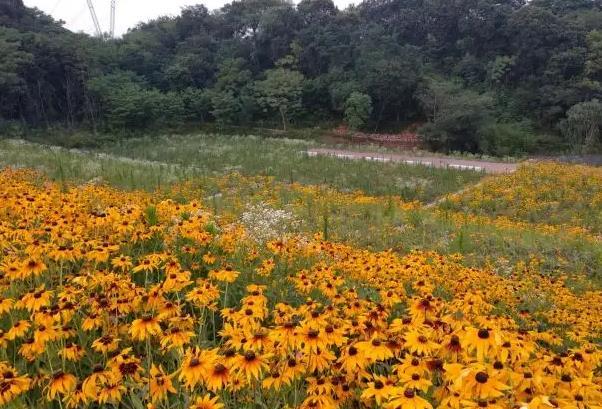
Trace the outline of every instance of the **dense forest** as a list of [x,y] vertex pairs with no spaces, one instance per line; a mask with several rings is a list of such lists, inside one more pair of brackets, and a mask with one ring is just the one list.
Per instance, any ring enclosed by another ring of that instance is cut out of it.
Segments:
[[0,132],[31,128],[87,129],[94,132],[122,134],[210,122],[227,125],[249,126],[260,123],[281,128],[347,124],[350,129],[399,130],[414,125],[429,148],[446,151],[460,150],[503,155],[551,147],[568,147],[593,150],[600,145],[602,118],[602,0],[422,0],[368,0],[340,11],[331,0],[303,0],[296,5],[284,0],[240,0],[212,12],[202,5],[185,8],[178,17],[164,17],[139,25],[117,40],[107,40],[69,31],[39,10],[25,7],[21,0],[0,0]]

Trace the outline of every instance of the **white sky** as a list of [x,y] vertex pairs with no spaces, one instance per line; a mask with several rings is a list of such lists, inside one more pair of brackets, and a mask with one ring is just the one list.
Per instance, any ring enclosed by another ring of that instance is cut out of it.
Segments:
[[[128,28],[135,26],[138,22],[145,21],[164,15],[178,15],[182,7],[202,3],[210,10],[217,9],[230,2],[229,0],[117,0],[116,17],[116,34],[121,34],[126,32]],[[66,27],[74,31],[83,31],[94,34],[94,26],[89,11],[86,0],[24,0],[25,5],[29,7],[36,7],[57,19],[65,21]],[[93,0],[94,6],[103,31],[109,32],[110,0]],[[355,1],[349,0],[334,0],[339,8],[344,8]]]

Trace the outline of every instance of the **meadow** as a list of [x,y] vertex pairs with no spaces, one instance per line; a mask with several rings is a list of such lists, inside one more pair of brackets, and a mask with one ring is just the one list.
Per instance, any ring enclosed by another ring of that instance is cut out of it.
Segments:
[[52,155],[35,145],[19,144],[19,149],[10,146],[11,142],[0,142],[0,149],[5,152],[6,162],[45,167],[54,173],[58,168],[61,173],[54,176],[85,181],[100,175],[108,182],[130,189],[141,188],[150,189],[173,182],[202,177],[230,174],[234,172],[249,176],[269,176],[280,182],[327,185],[346,192],[359,190],[368,195],[393,195],[402,197],[406,201],[418,200],[426,202],[438,197],[442,194],[456,191],[466,184],[475,182],[483,176],[480,172],[435,169],[402,164],[385,164],[366,161],[344,161],[334,158],[317,158],[308,156],[305,152],[310,147],[321,146],[317,141],[308,140],[246,136],[201,134],[197,135],[173,135],[162,137],[125,139],[96,148],[83,155],[77,150],[54,149]]
[[190,136],[179,139],[133,140],[87,153],[14,141],[0,141],[0,198],[0,241],[3,251],[0,257],[0,406],[48,408],[111,407],[132,408],[372,408],[400,409],[461,408],[596,409],[602,407],[602,253],[599,234],[602,180],[596,168],[549,163],[525,164],[511,175],[489,176],[474,172],[303,156],[306,141]]

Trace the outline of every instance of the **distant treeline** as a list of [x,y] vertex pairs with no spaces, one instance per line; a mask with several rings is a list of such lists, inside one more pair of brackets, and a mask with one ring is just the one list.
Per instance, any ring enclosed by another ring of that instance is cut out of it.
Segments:
[[593,149],[599,145],[602,125],[602,16],[602,0],[440,0],[369,0],[340,11],[331,0],[302,0],[297,6],[282,0],[237,0],[213,12],[201,5],[185,8],[177,18],[165,17],[137,26],[119,39],[105,41],[80,33],[72,33],[43,12],[23,6],[22,0],[0,0],[0,131],[6,133],[15,128],[65,127],[117,133],[177,127],[183,124],[210,122],[227,125],[267,123],[280,127],[346,123],[351,129],[389,130],[420,123],[419,134],[432,149],[477,151],[495,154],[511,154],[554,146]]

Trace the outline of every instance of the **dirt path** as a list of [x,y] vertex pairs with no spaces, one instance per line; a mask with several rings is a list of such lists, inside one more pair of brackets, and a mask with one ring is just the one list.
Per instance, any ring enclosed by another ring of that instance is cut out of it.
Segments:
[[425,156],[415,156],[403,154],[353,151],[336,149],[320,148],[316,148],[307,150],[308,156],[318,156],[322,155],[348,159],[358,159],[371,160],[385,162],[394,162],[427,166],[438,168],[446,168],[479,171],[487,173],[509,173],[514,171],[518,168],[518,163],[495,162],[459,159],[447,157]]

